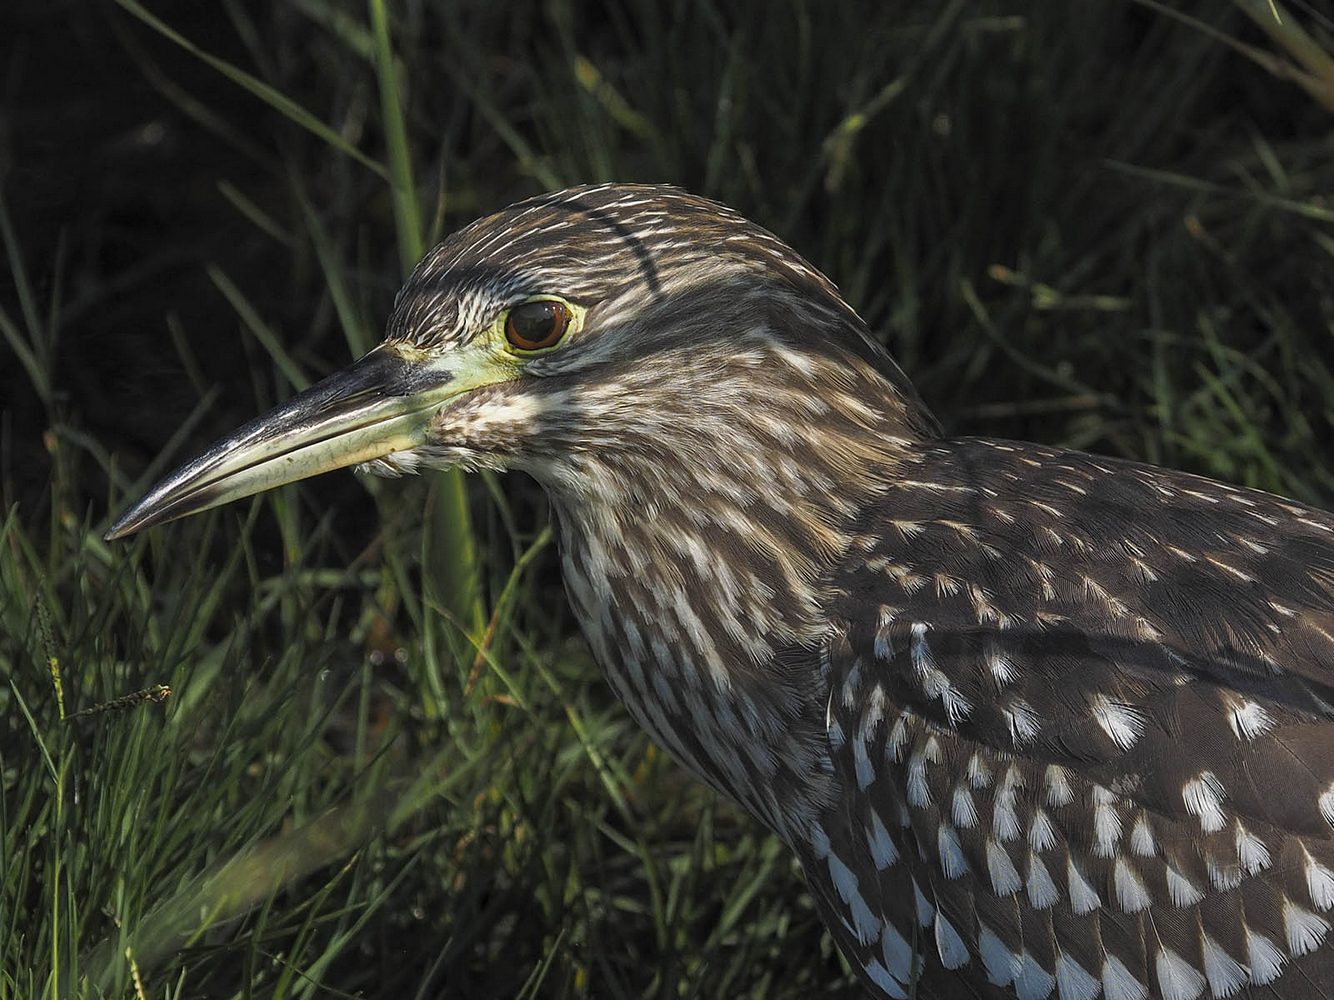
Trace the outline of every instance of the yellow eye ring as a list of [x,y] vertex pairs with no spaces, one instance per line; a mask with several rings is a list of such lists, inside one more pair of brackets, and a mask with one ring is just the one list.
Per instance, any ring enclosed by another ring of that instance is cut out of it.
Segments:
[[503,329],[506,340],[513,349],[522,352],[537,352],[553,347],[564,338],[574,319],[573,310],[565,303],[551,298],[520,303],[509,310],[504,319]]

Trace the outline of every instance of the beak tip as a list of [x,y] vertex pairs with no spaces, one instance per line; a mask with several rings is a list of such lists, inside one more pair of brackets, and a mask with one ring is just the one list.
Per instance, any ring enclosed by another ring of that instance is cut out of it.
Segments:
[[131,534],[136,530],[134,526],[128,523],[128,519],[123,516],[110,526],[110,528],[103,534],[103,539],[108,542],[117,541]]
[[120,516],[108,527],[103,536],[104,540],[109,542],[122,540],[160,522],[164,518],[158,517],[159,512],[149,509],[148,497],[146,497],[122,512]]

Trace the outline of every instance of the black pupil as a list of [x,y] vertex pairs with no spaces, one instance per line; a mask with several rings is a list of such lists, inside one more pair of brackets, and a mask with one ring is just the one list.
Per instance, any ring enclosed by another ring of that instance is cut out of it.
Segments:
[[514,308],[510,313],[509,322],[511,337],[522,344],[537,345],[548,345],[560,336],[564,309],[558,302],[536,302],[523,304]]

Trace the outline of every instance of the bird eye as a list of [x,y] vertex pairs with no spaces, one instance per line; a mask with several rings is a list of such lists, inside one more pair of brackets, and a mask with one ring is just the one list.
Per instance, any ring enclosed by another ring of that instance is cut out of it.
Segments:
[[511,346],[521,351],[536,351],[552,347],[561,340],[568,328],[572,317],[569,307],[560,301],[543,300],[522,303],[512,308],[507,315],[504,326],[505,337]]

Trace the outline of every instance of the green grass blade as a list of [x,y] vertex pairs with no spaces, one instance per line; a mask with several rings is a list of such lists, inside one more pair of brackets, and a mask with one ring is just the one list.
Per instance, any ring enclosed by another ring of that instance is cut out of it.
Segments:
[[117,4],[148,26],[196,57],[298,125],[386,179],[390,177],[384,165],[364,153],[348,142],[333,129],[300,105],[258,78],[204,50],[152,14],[135,0],[116,0]]
[[421,220],[412,173],[406,123],[400,98],[393,51],[389,35],[388,16],[384,0],[368,0],[375,44],[375,64],[389,166],[389,179],[392,191],[401,267],[406,275],[417,263],[424,253]]
[[[452,614],[472,636],[479,636],[486,622],[478,559],[462,472],[452,470],[435,474],[425,533],[424,581],[429,595]],[[411,158],[389,31],[388,16],[384,0],[369,0],[382,119],[390,167],[389,177],[392,192],[400,261],[406,275],[423,256],[422,225],[411,168]]]

